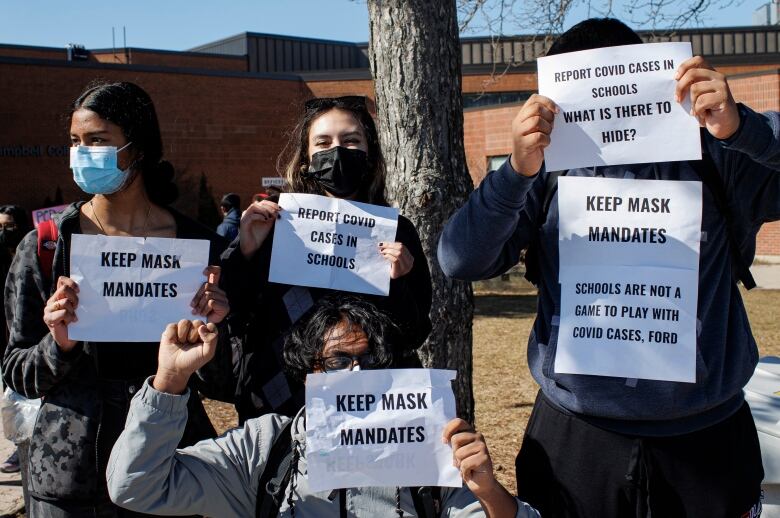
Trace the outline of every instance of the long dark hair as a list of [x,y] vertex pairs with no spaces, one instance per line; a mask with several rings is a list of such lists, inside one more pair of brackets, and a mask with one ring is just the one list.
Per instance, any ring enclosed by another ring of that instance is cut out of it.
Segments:
[[319,98],[311,99],[305,103],[304,110],[299,121],[290,133],[289,139],[277,162],[277,167],[286,181],[287,191],[324,195],[325,193],[314,180],[302,178],[301,174],[309,168],[308,148],[309,144],[309,132],[314,119],[334,109],[341,110],[350,113],[362,127],[367,141],[367,151],[371,181],[362,186],[355,200],[380,205],[387,205],[385,190],[386,165],[381,150],[376,125],[367,107],[365,97],[353,96],[334,98]]
[[392,361],[391,341],[400,335],[398,329],[388,317],[371,303],[356,297],[340,293],[323,297],[317,302],[308,315],[301,318],[291,330],[285,340],[283,353],[285,370],[294,379],[304,381],[307,374],[312,372],[320,357],[324,346],[327,332],[340,322],[345,321],[349,327],[356,326],[364,332],[367,338],[370,352],[376,360],[376,368],[389,367]]
[[128,142],[132,142],[131,148],[137,153],[133,168],[141,172],[146,192],[150,200],[159,205],[168,205],[178,197],[178,189],[173,181],[174,169],[170,163],[162,159],[163,147],[157,115],[151,98],[143,89],[134,83],[126,82],[109,83],[105,82],[96,82],[90,84],[87,88],[73,103],[70,110],[69,123],[73,113],[81,108],[94,112],[103,119],[119,126]]

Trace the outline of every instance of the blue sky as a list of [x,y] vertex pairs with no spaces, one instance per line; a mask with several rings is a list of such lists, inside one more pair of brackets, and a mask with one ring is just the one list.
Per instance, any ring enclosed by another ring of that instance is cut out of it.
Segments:
[[[112,44],[111,27],[116,27],[117,47],[122,45],[122,26],[127,26],[127,46],[173,50],[183,50],[245,31],[260,32],[349,41],[368,41],[367,9],[364,0],[128,0],[122,2],[77,3],[60,0],[0,0],[0,43],[60,47],[72,42],[82,44],[89,48],[110,48]],[[753,11],[768,0],[735,0],[731,6],[721,9],[713,8],[708,15],[707,26],[751,25]],[[587,17],[587,11],[583,8],[572,13],[567,20],[567,26]],[[622,13],[618,6],[616,13],[620,18]]]

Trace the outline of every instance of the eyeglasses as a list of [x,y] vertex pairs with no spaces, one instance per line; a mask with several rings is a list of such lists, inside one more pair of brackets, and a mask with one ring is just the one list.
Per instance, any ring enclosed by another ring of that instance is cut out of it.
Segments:
[[362,368],[370,369],[377,365],[377,359],[375,355],[371,353],[367,353],[359,356],[345,355],[337,355],[321,358],[317,361],[325,372],[350,371],[354,369],[354,365],[357,364]]
[[17,229],[17,224],[15,223],[0,223],[0,229],[5,230],[13,231]]
[[305,101],[304,107],[308,111],[318,110],[322,108],[326,108],[340,106],[344,106],[351,109],[366,110],[367,108],[366,96],[353,96],[329,97],[315,98]]

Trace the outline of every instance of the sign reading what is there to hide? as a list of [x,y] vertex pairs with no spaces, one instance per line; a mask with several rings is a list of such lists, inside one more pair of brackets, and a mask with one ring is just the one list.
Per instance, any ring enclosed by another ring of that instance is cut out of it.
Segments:
[[674,99],[676,84],[674,77],[680,64],[691,56],[691,44],[687,42],[671,42],[608,47],[537,58],[539,94],[548,97],[558,105],[560,112],[555,117],[550,144],[545,150],[545,166],[548,172],[595,166],[702,159],[698,121],[690,113],[690,95],[680,104]]

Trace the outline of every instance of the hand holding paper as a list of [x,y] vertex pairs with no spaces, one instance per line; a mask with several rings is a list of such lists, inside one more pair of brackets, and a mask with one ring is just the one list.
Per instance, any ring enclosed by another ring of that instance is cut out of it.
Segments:
[[177,324],[169,324],[162,335],[158,354],[158,369],[153,382],[154,388],[159,391],[174,394],[182,394],[186,388],[190,376],[213,358],[216,350],[218,333],[216,327],[213,323],[205,324],[199,321],[180,320]]
[[77,283],[68,277],[60,276],[57,280],[57,289],[45,306],[43,318],[58,346],[65,352],[72,350],[79,341],[68,339],[68,324],[77,321],[76,310],[78,303],[78,294],[79,288]]
[[206,268],[203,273],[207,278],[207,282],[201,286],[191,302],[192,314],[206,317],[208,322],[218,324],[229,314],[230,308],[226,293],[219,286],[219,281],[221,273],[221,267],[212,265]]
[[282,209],[279,205],[269,200],[264,200],[260,202],[255,202],[246,209],[242,214],[239,231],[241,252],[248,259],[252,257],[256,251],[260,248],[272,229],[276,220],[279,218],[279,213]]
[[456,418],[448,422],[442,434],[442,442],[451,444],[453,451],[453,464],[460,470],[463,480],[482,504],[487,516],[495,517],[508,516],[515,516],[517,511],[517,505],[515,500],[499,482],[495,479],[492,461],[483,435],[475,430],[471,425],[462,419]]
[[683,62],[680,66],[675,77],[677,81],[675,95],[677,102],[682,102],[689,92],[692,106],[691,112],[698,120],[700,125],[707,128],[711,135],[719,139],[728,139],[738,130],[740,121],[738,109],[729,88],[725,75],[716,71],[700,56],[696,56]]
[[539,170],[544,160],[544,150],[550,143],[550,135],[553,129],[554,117],[560,111],[551,99],[534,93],[526,102],[512,123],[513,151],[511,158],[511,164],[514,170],[525,176],[534,176]]
[[379,251],[385,259],[389,261],[391,266],[390,279],[396,279],[402,277],[410,272],[414,263],[414,258],[407,248],[400,242],[381,242],[379,245]]

